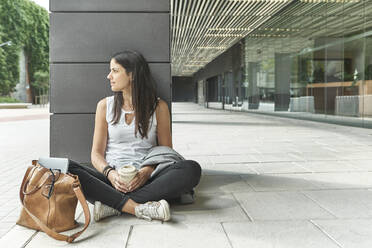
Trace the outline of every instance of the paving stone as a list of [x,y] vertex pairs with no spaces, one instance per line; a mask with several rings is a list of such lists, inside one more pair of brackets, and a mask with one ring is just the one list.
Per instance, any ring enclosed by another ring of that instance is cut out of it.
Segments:
[[[371,151],[371,147],[370,147],[367,145],[351,145],[353,146],[348,145],[344,145],[336,144],[338,145],[333,145],[331,146],[332,150],[341,153],[345,153],[367,151]],[[351,136],[350,140],[356,139],[352,137]]]
[[180,223],[173,223],[171,224],[165,223],[162,225],[135,225],[128,243],[128,248],[142,247],[161,248],[172,248],[176,247],[180,248],[184,247],[187,248],[191,247],[196,248],[214,247],[215,248],[225,248],[230,246],[221,224],[217,223],[196,224]]
[[[31,248],[33,247],[37,248],[44,247],[48,248],[51,247],[66,247],[64,246],[75,247],[89,248],[98,247],[125,247],[125,243],[129,234],[130,227],[127,223],[123,222],[121,218],[111,218],[109,224],[106,222],[100,222],[96,223],[93,220],[85,232],[81,236],[76,239],[76,242],[69,244],[63,241],[58,241],[53,239],[44,233],[42,232],[37,233],[32,239],[27,246],[27,248]],[[80,230],[81,230],[84,219],[82,215],[79,219],[79,223],[81,223],[81,226],[75,229],[64,232],[62,234],[70,235]]]
[[231,194],[201,194],[197,193],[195,203],[188,205],[182,205],[172,204],[171,208],[172,214],[172,221],[178,223],[202,223],[221,222],[233,220],[249,220],[248,216],[244,212],[239,204]]
[[216,154],[217,153],[216,150],[206,149],[193,149],[195,148],[188,150],[183,152],[181,155],[183,155],[185,158],[194,156],[198,155],[202,155],[211,156]]
[[201,178],[199,185],[196,188],[196,190],[201,193],[224,193],[233,192],[252,191],[252,189],[241,176],[237,175],[203,175]]
[[318,137],[316,141],[317,144],[329,146],[336,146],[342,144],[345,146],[348,145],[361,145],[361,143],[359,141],[352,139],[349,138],[347,134],[346,135],[336,134],[333,135],[328,132],[324,132],[324,133],[323,137]]
[[300,161],[302,160],[300,157],[293,155],[289,152],[284,152],[282,153],[271,153],[259,154],[255,154],[253,155],[257,160],[258,161],[262,163],[275,162],[283,162]]
[[9,209],[14,209],[20,206],[21,204],[19,199],[16,200],[16,199],[9,200],[9,198],[6,203],[3,204],[3,207]]
[[372,172],[350,172],[348,173],[322,173],[304,174],[304,178],[321,189],[338,189],[361,188],[372,188]]
[[[6,235],[5,234],[9,232],[10,231],[8,227],[7,229],[5,226],[5,228],[1,228],[0,231],[0,237],[2,237]],[[0,245],[3,245],[1,239],[1,238],[0,239]],[[6,247],[5,244],[4,247]]]
[[205,175],[244,175],[257,174],[257,171],[254,170],[254,166],[252,165],[257,165],[257,163],[252,163],[254,164],[218,164],[206,165],[202,166],[202,174]]
[[[258,153],[256,149],[249,147],[244,147],[243,145],[236,147],[236,144],[232,145],[224,143],[223,143],[218,147],[216,149],[218,153],[219,154],[223,156],[224,155],[232,155],[251,154],[256,154]],[[229,147],[227,150],[226,147]]]
[[368,248],[372,247],[372,238],[371,240],[372,232],[371,228],[372,224],[372,219],[352,219],[350,220],[314,220],[313,222],[317,225],[335,240],[341,247],[348,248]]
[[9,230],[13,228],[16,224],[15,222],[0,222],[0,228],[3,229],[7,229]]
[[259,174],[284,174],[303,173],[308,173],[309,171],[304,168],[300,166],[298,166],[297,162],[276,162],[272,163],[257,163],[249,164],[249,167],[255,171]]
[[316,202],[321,206],[339,218],[372,218],[372,191],[366,190],[323,190],[321,191],[304,191],[303,193]]
[[278,145],[277,143],[275,144],[268,144],[266,143],[259,146],[255,145],[253,149],[257,151],[257,153],[265,155],[265,154],[269,154],[274,152],[277,153],[295,152],[299,152],[298,148],[295,146],[291,144],[287,145],[282,144]]
[[1,223],[14,223],[18,220],[19,216],[20,215],[15,215],[17,216],[9,214],[8,215],[1,219]]
[[281,174],[259,175],[255,175],[243,175],[242,178],[245,179],[248,184],[256,191],[295,191],[307,189],[317,189],[318,187],[310,182],[304,178],[306,174]]
[[301,153],[302,152],[323,152],[323,153],[327,151],[327,152],[331,151],[329,150],[329,146],[320,145],[318,144],[314,144],[316,141],[316,139],[312,140],[310,141],[312,141],[310,145],[307,140],[298,140],[294,143],[295,147],[296,150]]
[[351,172],[359,171],[363,170],[359,168],[358,167],[351,164],[350,162],[346,161],[308,161],[306,162],[296,162],[298,166],[302,167],[308,171],[316,173],[319,172]]
[[34,230],[30,229],[17,225],[16,224],[13,228],[8,231],[5,235],[0,238],[0,247],[5,248],[18,248],[23,247],[23,245],[27,243],[27,241],[37,232]]
[[369,152],[365,151],[362,152],[360,151],[356,152],[343,153],[341,156],[342,159],[353,160],[361,160],[359,159],[367,160],[372,158],[372,153],[370,150]]
[[256,162],[260,162],[252,155],[222,155],[220,156],[210,156],[210,159],[216,164],[235,163],[245,163]]
[[299,158],[299,160],[310,161],[327,161],[331,160],[335,161],[340,159],[340,156],[335,155],[330,152],[317,152],[311,151],[313,152],[305,151],[304,152],[296,153],[297,152],[291,153],[291,154]]
[[[370,159],[368,160],[351,160],[349,163],[363,170],[368,171],[372,171],[372,160]],[[368,148],[371,149],[372,149],[372,148]]]
[[222,223],[230,240],[234,248],[244,248],[248,247],[261,248],[299,248],[297,247],[305,248],[322,247],[333,248],[340,247],[330,239],[309,221],[258,221],[254,222],[232,222]]
[[244,209],[253,220],[298,220],[321,219],[332,219],[335,217],[329,213],[314,202],[301,193],[297,192],[254,192],[248,193],[233,193]]

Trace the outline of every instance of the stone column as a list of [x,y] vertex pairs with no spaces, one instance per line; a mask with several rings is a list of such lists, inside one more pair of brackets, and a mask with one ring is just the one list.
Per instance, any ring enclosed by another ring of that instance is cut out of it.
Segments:
[[291,64],[291,59],[288,53],[275,53],[275,93],[274,97],[275,107],[275,111],[288,111],[290,99],[290,86]]
[[258,63],[256,62],[248,62],[248,83],[249,81],[248,90],[248,109],[258,109],[259,107],[259,90],[257,86],[257,81]]
[[232,76],[233,80],[232,85],[233,93],[232,91],[233,101],[235,102],[236,106],[238,106],[238,102],[236,102],[236,101],[239,97],[239,101],[242,101],[241,96],[241,73],[240,69],[241,63],[241,53],[242,53],[241,49],[241,45],[238,43],[232,47]]

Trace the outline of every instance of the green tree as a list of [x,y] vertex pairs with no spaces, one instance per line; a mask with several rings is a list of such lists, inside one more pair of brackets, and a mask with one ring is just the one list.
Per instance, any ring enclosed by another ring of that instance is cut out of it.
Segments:
[[44,71],[36,71],[34,75],[34,81],[33,86],[36,91],[44,91],[48,90],[49,86],[49,73]]
[[[15,87],[15,83],[13,84],[8,78],[12,75],[9,75],[9,71],[7,70],[6,63],[6,55],[4,51],[5,48],[1,47],[3,48],[0,48],[0,96],[2,95],[6,95],[11,89]],[[3,36],[3,33],[1,31],[1,25],[0,27],[0,44],[4,42],[1,37]]]
[[[12,41],[12,46],[2,46],[0,54],[0,95],[7,95],[14,90],[16,84],[19,80],[19,57],[20,49],[24,49],[27,60],[27,66],[28,76],[33,94],[37,95],[35,88],[39,86],[36,80],[35,75],[37,71],[42,72],[49,73],[49,17],[47,11],[30,0],[0,0],[0,40],[5,41]],[[3,59],[1,56],[3,53]]]

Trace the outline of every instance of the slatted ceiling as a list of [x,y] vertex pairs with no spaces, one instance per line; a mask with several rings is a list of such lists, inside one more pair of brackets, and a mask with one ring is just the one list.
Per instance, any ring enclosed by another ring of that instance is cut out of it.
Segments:
[[[204,14],[209,12],[207,11],[214,6],[212,6],[207,4],[206,5],[207,1],[202,1],[203,3],[195,19],[195,22],[193,22],[193,27],[195,27],[191,32],[189,39],[192,45],[191,49],[198,49],[194,46],[197,44],[200,44],[200,42],[196,42],[196,39],[200,39],[201,37],[199,34],[197,27],[199,26],[203,27],[207,26],[205,24],[209,17]],[[189,47],[182,44],[178,44],[183,47],[180,51],[180,54],[188,54],[186,50],[186,49],[190,49]],[[182,66],[183,60],[178,63]],[[216,4],[219,2],[217,1],[214,3]],[[191,58],[195,60],[195,57]],[[192,62],[186,62],[189,64]]]
[[[215,13],[206,25],[205,34],[204,36],[198,39],[202,41],[201,42],[202,46],[208,46],[211,42],[208,41],[211,40],[213,44],[217,44],[217,46],[226,43],[226,39],[227,40],[232,38],[207,36],[210,32],[210,28],[219,26],[221,22],[226,22],[227,17],[232,13],[232,9],[234,5],[228,2],[224,1],[223,0],[215,3],[218,3],[212,11],[211,13]],[[196,47],[196,44],[191,47],[193,48]],[[224,14],[225,11],[225,16]]]
[[[181,37],[181,32],[183,32],[183,28],[184,28],[182,25],[182,21],[183,19],[181,15],[183,14],[182,11],[182,7],[183,9],[187,1],[179,1],[178,8],[178,15],[176,19],[177,21],[177,36],[177,40],[175,44],[180,44],[180,41],[179,41],[182,36]],[[178,50],[181,48],[177,47],[177,51]]]
[[365,6],[364,10],[366,15],[372,16],[372,4],[368,4],[365,3],[364,7]]
[[[181,54],[185,54],[189,51],[186,50],[189,49],[196,50],[197,49],[196,45],[201,44],[200,46],[203,46],[203,41],[202,43],[201,38],[203,38],[201,34],[200,29],[195,28],[192,32],[190,37],[191,47],[189,46],[183,46],[181,52]],[[200,22],[196,24],[201,26],[203,31],[205,32],[205,30],[208,24],[207,23],[208,20],[213,20],[213,16],[207,16],[203,15],[198,18],[198,22],[200,19]],[[214,4],[209,4],[205,5],[205,11],[202,13],[211,13],[211,10],[214,10],[219,1],[214,1]]]
[[[209,44],[215,44],[215,46],[218,46],[218,44],[222,44],[226,41],[224,40],[226,39],[207,36],[205,35],[209,33],[209,28],[212,26],[216,26],[218,21],[223,21],[226,19],[226,15],[221,14],[225,11],[226,14],[230,13],[232,4],[229,7],[229,3],[225,1],[216,1],[213,9],[209,12],[211,16],[211,18],[207,19],[207,18],[204,20],[202,32],[198,32],[198,37],[194,42],[194,44],[189,48],[198,50],[205,55],[205,51],[200,50],[200,47],[206,47],[211,45]],[[186,48],[186,46],[184,50],[188,49]]]
[[[195,72],[220,54],[250,32],[260,25],[289,1],[273,1],[269,0],[253,1],[240,1],[218,0],[213,1],[207,0],[172,0],[171,6],[172,16],[172,75],[189,75]],[[219,28],[221,27],[227,30],[217,30],[211,31],[210,28]],[[229,28],[238,28],[242,26],[242,30],[229,30]],[[251,26],[252,28],[248,30],[243,27]],[[195,65],[199,61],[205,61]],[[219,38],[218,34],[222,34]]]
[[[367,27],[372,27],[372,4],[358,0],[239,0],[171,0],[171,9],[172,45],[171,49],[172,59],[172,76],[190,76],[222,53],[245,36],[255,38],[251,45],[255,43],[259,44],[271,37],[283,39],[277,42],[285,44],[290,43],[291,49],[302,49],[303,45],[309,38],[326,36],[339,37],[353,33],[361,29],[356,25],[363,25],[365,18]],[[371,13],[371,17],[363,18],[364,12]],[[343,17],[347,18],[347,22],[339,19]],[[292,40],[283,40],[286,36]],[[327,24],[325,19],[327,14]]]
[[[294,35],[309,36],[317,34],[324,34],[325,19],[324,18],[325,14],[327,14],[327,28],[328,26],[327,35],[342,35],[345,31],[358,30],[363,23],[363,18],[359,18],[359,20],[354,20],[356,16],[363,15],[363,2],[353,3],[342,3],[321,3],[311,4],[310,8],[301,3],[293,4],[289,10],[284,12],[282,16],[278,16],[265,23],[264,26],[270,26],[273,24],[277,26],[302,26],[303,31],[299,34],[292,34]],[[347,16],[348,20],[344,27],[342,20],[339,19],[345,16]],[[328,16],[331,12],[334,16]],[[305,14],[307,17],[303,18]],[[280,22],[277,20],[282,19]]]

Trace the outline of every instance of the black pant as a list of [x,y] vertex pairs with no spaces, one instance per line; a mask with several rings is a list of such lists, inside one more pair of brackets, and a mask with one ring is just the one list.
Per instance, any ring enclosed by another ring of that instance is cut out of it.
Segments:
[[93,167],[85,166],[70,160],[69,163],[69,172],[78,176],[85,196],[90,203],[94,204],[94,201],[99,201],[106,205],[121,211],[126,202],[130,199],[138,203],[144,203],[150,201],[157,201],[163,199],[170,201],[178,197],[182,194],[191,191],[199,182],[201,174],[201,168],[199,164],[192,160],[186,160],[175,163],[164,169],[154,177],[149,179],[142,187],[128,193],[121,192],[115,189],[107,178]]

